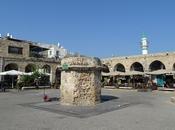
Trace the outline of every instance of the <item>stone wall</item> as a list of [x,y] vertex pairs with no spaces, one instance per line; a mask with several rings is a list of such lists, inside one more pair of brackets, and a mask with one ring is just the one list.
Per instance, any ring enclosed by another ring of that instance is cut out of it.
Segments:
[[136,62],[140,63],[143,67],[144,71],[149,71],[150,64],[155,61],[159,61],[163,63],[165,66],[166,70],[173,70],[173,66],[175,63],[175,54],[174,52],[164,53],[153,54],[145,55],[131,56],[115,57],[102,59],[103,64],[106,64],[111,72],[114,71],[115,67],[118,63],[120,63],[124,66],[126,71],[130,71],[131,65]]
[[25,69],[27,65],[32,64],[33,64],[39,69],[43,68],[44,65],[46,65],[50,66],[51,70],[50,81],[53,83],[55,80],[55,75],[57,67],[60,63],[60,61],[53,61],[55,60],[51,61],[52,60],[48,61],[43,60],[39,59],[34,58],[36,59],[35,60],[26,58],[4,58],[3,63],[4,61],[3,65],[4,63],[4,68],[9,64],[16,64],[18,66],[18,70],[24,72],[25,72]]
[[[62,65],[66,64],[69,66],[68,70],[62,70],[61,77],[61,84],[60,91],[61,104],[66,105],[72,105],[85,106],[94,105],[100,102],[101,90],[101,81],[100,83],[101,77],[101,73],[100,68],[98,68],[101,64],[100,60],[96,60],[91,58],[79,57],[74,57],[70,58],[67,58],[63,59],[61,63]],[[96,69],[93,68],[96,67]]]
[[[29,55],[29,51],[30,51],[29,47],[31,43],[30,41],[27,41],[15,39],[1,38],[0,41],[0,71],[4,70],[5,67],[9,64],[16,64],[18,66],[18,70],[24,72],[27,65],[32,64],[33,64],[39,69],[40,67],[40,69],[45,65],[46,65],[50,66],[51,70],[50,81],[53,83],[55,80],[55,75],[57,67],[60,63],[60,60],[58,59],[41,58],[31,57]],[[8,47],[11,46],[23,48],[22,54],[14,54],[8,53]]]
[[[13,41],[11,40],[6,39],[2,38],[4,39],[0,39],[0,56],[6,57],[10,57],[17,58],[15,57],[22,58],[29,57],[29,44],[24,42]],[[23,48],[22,53],[23,54],[12,54],[8,53],[8,47],[11,46]]]

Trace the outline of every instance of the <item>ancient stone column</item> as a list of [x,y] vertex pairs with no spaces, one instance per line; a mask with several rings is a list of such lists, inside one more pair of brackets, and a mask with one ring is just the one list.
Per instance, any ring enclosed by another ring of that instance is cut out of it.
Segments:
[[61,76],[60,96],[60,103],[63,105],[68,105],[87,106],[94,105],[100,102],[101,92],[101,74],[102,66],[101,62],[98,58],[80,57],[68,57],[70,58],[66,58],[61,61],[61,71],[62,69]]

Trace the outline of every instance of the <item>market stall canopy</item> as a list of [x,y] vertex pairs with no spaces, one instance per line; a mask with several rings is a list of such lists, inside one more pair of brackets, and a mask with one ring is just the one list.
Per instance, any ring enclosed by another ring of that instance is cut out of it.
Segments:
[[124,72],[114,71],[116,72],[104,73],[102,71],[102,76],[124,76],[137,75],[143,75],[146,73],[138,71],[132,71]]
[[102,72],[102,76],[119,76],[124,74],[124,72],[115,71],[115,72],[106,73]]
[[127,76],[138,75],[144,75],[145,73],[144,72],[136,71],[127,71],[129,72],[125,72],[123,75],[123,76]]
[[140,75],[160,75],[164,74],[169,75],[174,75],[175,73],[175,71],[168,70],[162,69],[158,70],[157,70],[150,72],[145,72],[135,71],[121,72],[118,71],[107,73],[102,72],[102,76],[125,76]]
[[159,69],[161,70],[156,70],[151,72],[147,72],[145,73],[151,75],[155,75],[168,74],[166,75],[170,74],[168,75],[175,74],[175,71],[171,71],[163,69]]

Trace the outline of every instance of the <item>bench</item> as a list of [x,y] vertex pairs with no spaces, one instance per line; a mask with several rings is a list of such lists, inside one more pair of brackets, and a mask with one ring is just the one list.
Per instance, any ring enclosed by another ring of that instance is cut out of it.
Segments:
[[31,86],[29,87],[22,87],[21,90],[30,89],[35,89],[37,87]]
[[[21,90],[30,89],[36,89],[36,86],[28,86],[26,87],[22,87]],[[49,86],[39,86],[39,89],[50,88],[52,87]]]

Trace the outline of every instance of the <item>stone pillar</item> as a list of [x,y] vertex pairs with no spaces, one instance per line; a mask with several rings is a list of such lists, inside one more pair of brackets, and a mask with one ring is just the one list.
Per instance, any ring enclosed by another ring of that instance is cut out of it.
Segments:
[[[0,57],[0,72],[3,72],[4,66],[4,58]],[[0,81],[3,80],[1,75],[0,77]]]
[[53,83],[55,82],[56,74],[57,65],[52,65],[51,67],[51,71],[50,75],[51,73],[50,78],[50,82]]
[[101,70],[103,69],[102,66],[101,62],[98,58],[78,57],[68,57],[70,58],[66,58],[61,61],[61,70],[62,68],[61,77],[60,97],[60,103],[63,105],[68,105],[87,106],[94,105],[100,102],[101,100]]
[[174,103],[175,103],[175,97],[171,97],[171,102]]

